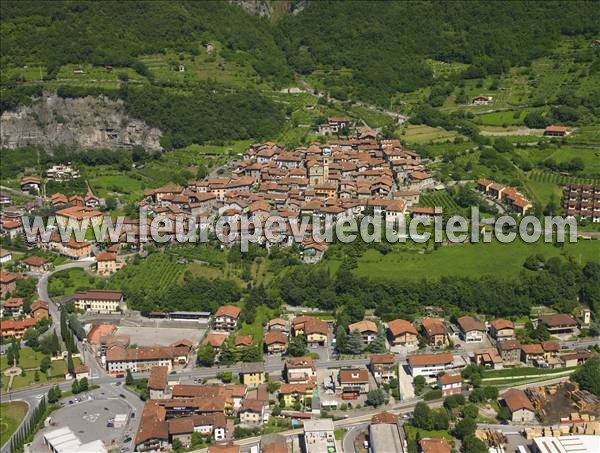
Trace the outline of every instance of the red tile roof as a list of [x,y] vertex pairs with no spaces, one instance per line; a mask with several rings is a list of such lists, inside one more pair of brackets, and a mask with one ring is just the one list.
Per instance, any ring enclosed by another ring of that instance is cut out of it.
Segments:
[[511,412],[514,412],[521,409],[525,409],[534,412],[535,410],[531,402],[523,390],[515,389],[511,389],[506,392],[502,396],[507,406]]
[[407,358],[409,365],[413,367],[415,366],[438,365],[453,363],[454,357],[451,353],[441,353],[439,354],[426,354],[412,355]]
[[226,305],[218,308],[215,314],[215,317],[226,316],[232,317],[232,318],[236,319],[238,318],[241,311],[240,308],[230,305]]
[[395,320],[388,322],[388,328],[393,336],[396,337],[403,334],[408,333],[415,335],[417,335],[417,331],[413,324],[408,321],[401,319],[395,319]]

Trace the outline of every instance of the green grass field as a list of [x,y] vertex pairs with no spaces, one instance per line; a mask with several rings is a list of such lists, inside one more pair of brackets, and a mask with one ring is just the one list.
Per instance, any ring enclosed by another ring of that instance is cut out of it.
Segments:
[[441,128],[435,128],[425,125],[414,125],[408,125],[402,138],[407,144],[419,144],[440,142],[453,139],[460,135],[456,132],[452,131],[447,131]]
[[443,438],[447,439],[450,443],[452,445],[454,441],[452,435],[448,431],[444,430],[425,430],[417,428],[413,426],[408,423],[404,423],[404,430],[409,441],[415,441],[418,432],[421,438]]
[[[483,243],[446,246],[428,253],[420,253],[422,249],[413,245],[395,246],[393,252],[384,255],[370,248],[358,261],[357,275],[376,279],[401,280],[437,279],[446,276],[473,276],[492,275],[503,278],[511,278],[517,276],[523,269],[522,264],[529,255],[541,253],[548,258],[560,255],[564,252],[582,263],[592,260],[600,262],[600,241],[580,241],[572,244],[566,243],[562,249],[543,242],[528,244],[518,241],[508,244],[503,244],[495,241],[488,244]],[[339,261],[331,260],[328,263],[333,272],[339,265]]]
[[100,280],[98,277],[89,274],[81,268],[74,268],[61,271],[54,274],[50,277],[49,284],[49,292],[51,296],[59,298],[70,295],[80,290],[84,290],[92,288],[96,286]]
[[539,375],[546,375],[559,374],[575,370],[576,367],[553,369],[544,369],[538,368],[524,367],[522,368],[518,368],[494,370],[485,370],[482,376],[483,380],[498,378],[505,378],[509,377],[513,378],[534,376]]
[[16,430],[27,413],[28,409],[27,403],[20,401],[15,401],[13,402],[0,404],[0,446],[4,445]]

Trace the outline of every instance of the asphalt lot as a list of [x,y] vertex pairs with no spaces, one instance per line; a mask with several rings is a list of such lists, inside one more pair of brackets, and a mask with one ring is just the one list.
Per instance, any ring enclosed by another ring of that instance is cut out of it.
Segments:
[[116,335],[130,335],[130,344],[135,344],[139,346],[152,346],[157,345],[166,346],[182,339],[190,339],[194,344],[198,344],[204,336],[206,331],[205,329],[182,328],[165,328],[143,327],[121,326],[116,330]]
[[[130,393],[120,389],[120,386],[111,385],[110,391],[99,389],[80,397],[82,401],[76,402],[77,395],[62,400],[64,407],[51,414],[53,425],[41,429],[36,435],[32,444],[32,452],[46,452],[50,450],[43,444],[43,434],[64,427],[69,427],[83,443],[99,439],[103,441],[108,449],[125,446],[132,447],[132,441],[126,443],[122,441],[127,437],[134,437],[138,424],[142,406],[140,399]],[[114,418],[116,414],[127,414],[128,418],[126,426],[122,428],[107,427],[108,421]],[[120,397],[119,392],[124,393],[127,398]],[[131,418],[132,411],[136,413],[135,417]]]

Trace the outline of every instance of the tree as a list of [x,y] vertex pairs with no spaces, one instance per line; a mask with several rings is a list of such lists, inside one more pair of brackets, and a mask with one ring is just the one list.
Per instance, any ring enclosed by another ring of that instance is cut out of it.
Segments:
[[301,334],[292,338],[289,343],[287,351],[288,354],[294,357],[300,357],[306,354],[307,350],[305,338]]
[[469,435],[463,439],[463,453],[488,453],[488,448],[485,443],[475,436],[473,435]]
[[463,408],[461,412],[462,417],[465,418],[470,418],[475,419],[478,417],[479,411],[479,407],[474,404],[468,404],[463,407]]
[[370,390],[367,394],[367,404],[368,404],[374,407],[377,407],[385,403],[385,394],[383,390],[381,389],[373,389],[375,390]]
[[505,406],[500,406],[499,411],[498,409],[497,417],[500,421],[505,422],[511,420],[512,416],[510,410]]
[[524,118],[524,122],[527,127],[534,129],[542,129],[546,127],[548,123],[547,122],[539,111],[532,111],[527,114]]
[[67,358],[67,369],[71,375],[74,375],[74,371],[75,369],[73,360],[71,352],[69,350]]
[[464,395],[460,394],[454,394],[456,395],[451,395],[447,397],[444,401],[444,406],[448,409],[454,409],[464,405],[465,401]]
[[84,377],[79,380],[79,388],[80,392],[88,391],[89,385],[87,377]]
[[413,380],[413,384],[415,392],[417,395],[421,393],[426,383],[426,381],[424,377],[420,375],[416,376]]
[[485,386],[487,387],[483,387],[483,393],[486,399],[489,400],[495,400],[498,398],[499,392],[497,387],[489,386]]
[[432,424],[431,410],[427,404],[423,402],[419,402],[415,407],[412,423],[416,428],[427,430],[431,430]]
[[180,451],[183,449],[183,445],[179,439],[178,438],[174,438],[172,443],[172,447],[174,451]]
[[127,368],[125,381],[126,385],[133,385],[134,383],[134,379],[130,369],[128,369]]
[[450,416],[448,412],[445,408],[441,408],[432,412],[432,419],[433,429],[438,430],[446,430],[449,428],[450,420]]
[[199,365],[207,367],[213,367],[215,360],[215,353],[214,349],[211,345],[207,344],[200,347],[198,351],[197,357],[197,361]]
[[56,403],[61,397],[62,396],[62,392],[58,385],[57,385],[53,387],[48,391],[48,402],[52,403]]
[[461,419],[456,425],[454,432],[456,436],[460,439],[464,439],[474,434],[476,427],[476,423],[475,419],[468,417]]
[[81,391],[80,390],[79,384],[77,379],[74,379],[73,383],[72,384],[72,392],[73,394],[77,394]]
[[382,325],[379,325],[376,337],[369,346],[370,351],[374,353],[382,353],[386,352],[386,338],[385,331]]
[[363,352],[364,348],[363,340],[360,331],[354,330],[349,333],[347,340],[347,346],[346,348],[348,353],[353,354],[360,354]]
[[586,390],[600,397],[600,356],[597,356],[590,359],[577,369],[572,375],[572,379],[578,383],[582,389]]

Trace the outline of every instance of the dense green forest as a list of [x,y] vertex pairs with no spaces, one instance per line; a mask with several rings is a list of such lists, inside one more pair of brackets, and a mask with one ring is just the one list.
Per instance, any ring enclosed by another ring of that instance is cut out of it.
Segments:
[[[469,64],[463,75],[472,78],[490,74],[500,74],[517,65],[528,65],[532,59],[550,53],[561,35],[585,35],[593,38],[598,32],[600,14],[597,2],[489,2],[483,1],[431,2],[333,2],[325,1],[311,2],[301,14],[286,16],[278,22],[248,15],[240,8],[225,2],[174,1],[170,2],[9,2],[3,2],[1,17],[1,63],[19,65],[39,61],[47,64],[49,77],[56,74],[60,66],[69,63],[82,64],[130,66],[144,75],[148,72],[137,58],[142,55],[163,52],[166,48],[198,55],[200,45],[215,40],[221,42],[227,59],[249,64],[263,77],[282,83],[291,80],[293,73],[308,74],[320,68],[332,69],[323,80],[335,90],[347,90],[349,95],[386,105],[389,97],[398,91],[411,91],[432,82],[432,72],[425,59]],[[343,68],[351,70],[341,75],[335,71]]]

